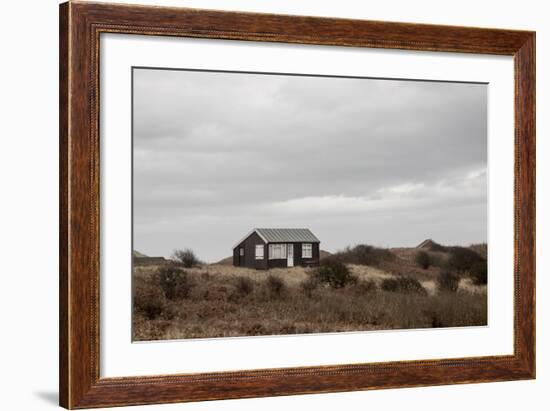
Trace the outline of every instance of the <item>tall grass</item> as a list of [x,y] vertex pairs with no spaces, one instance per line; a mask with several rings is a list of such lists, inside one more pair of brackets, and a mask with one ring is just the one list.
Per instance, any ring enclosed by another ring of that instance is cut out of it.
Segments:
[[266,274],[256,279],[236,275],[231,277],[198,271],[186,271],[186,282],[193,285],[184,293],[172,298],[166,296],[166,291],[158,280],[158,274],[134,275],[134,304],[133,327],[135,340],[146,340],[292,334],[371,330],[467,326],[483,325],[487,323],[486,293],[471,294],[464,292],[429,294],[421,291],[409,280],[397,280],[402,285],[394,288],[379,286],[376,282],[360,279],[337,288],[318,282],[313,286],[306,284],[310,276],[298,284],[282,276]]

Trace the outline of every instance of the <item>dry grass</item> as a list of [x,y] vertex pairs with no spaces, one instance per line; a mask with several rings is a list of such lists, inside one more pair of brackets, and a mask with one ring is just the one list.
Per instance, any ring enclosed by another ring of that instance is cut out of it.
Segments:
[[[266,271],[257,270],[248,268],[223,265],[210,265],[200,269],[199,272],[205,272],[211,275],[227,278],[233,278],[243,276],[255,281],[259,281],[264,280],[267,276]],[[288,268],[274,268],[269,270],[268,273],[274,276],[284,278],[286,283],[290,286],[296,286],[307,278],[307,269],[303,267],[292,267]]]
[[400,276],[390,271],[363,265],[347,265],[357,281],[338,290],[320,285],[305,289],[302,285],[310,278],[308,269],[300,267],[262,271],[217,264],[185,269],[191,287],[185,298],[168,299],[161,291],[156,278],[157,266],[136,266],[134,274],[134,306],[133,327],[135,340],[147,340],[293,334],[373,330],[486,325],[487,319],[486,287],[475,286],[470,280],[461,280],[458,293],[439,293],[436,286],[438,269],[424,271],[418,279],[428,292],[421,294],[382,291],[380,287],[382,280]]

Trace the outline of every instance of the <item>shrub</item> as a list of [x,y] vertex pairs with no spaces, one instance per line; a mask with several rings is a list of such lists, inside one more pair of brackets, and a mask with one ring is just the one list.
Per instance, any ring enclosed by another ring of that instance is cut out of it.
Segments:
[[431,261],[430,257],[428,253],[424,251],[420,251],[416,253],[415,257],[415,261],[420,267],[424,269],[428,269],[431,265]]
[[390,292],[413,293],[426,294],[426,291],[420,282],[414,278],[403,276],[404,277],[388,278],[383,280],[381,286],[382,290]]
[[457,275],[450,272],[442,272],[439,277],[437,282],[439,291],[442,292],[447,292],[456,293],[458,290],[460,279]]
[[254,287],[254,283],[251,279],[247,277],[240,276],[236,278],[235,285],[235,290],[232,295],[232,299],[236,299],[237,300],[244,297],[248,295],[253,291]]
[[182,250],[174,250],[172,257],[175,260],[182,263],[185,268],[190,268],[199,264],[200,262],[193,251],[188,248]]
[[474,251],[484,259],[487,259],[487,243],[481,243],[477,244],[472,244],[468,247]]
[[348,247],[344,250],[334,254],[333,258],[345,263],[364,265],[377,266],[385,261],[391,261],[395,259],[395,255],[390,251],[386,249],[378,248],[368,245],[363,244],[352,247]]
[[487,262],[485,259],[474,264],[470,269],[470,275],[472,279],[474,284],[479,285],[487,285]]
[[394,278],[383,279],[381,286],[382,290],[390,292],[394,292],[398,291],[399,284],[398,279]]
[[166,297],[171,300],[187,298],[193,285],[187,273],[183,270],[171,265],[167,265],[159,268],[156,274],[158,283],[163,292]]
[[432,253],[434,254],[429,254],[430,260],[430,266],[446,268],[448,268],[447,254],[437,253]]
[[429,251],[440,252],[445,252],[447,251],[447,247],[433,241],[432,241],[429,248],[431,250]]
[[254,287],[254,283],[250,278],[246,277],[238,277],[236,287],[239,292],[244,295],[247,295],[251,293]]
[[476,252],[468,248],[460,247],[450,247],[450,256],[448,261],[448,265],[450,269],[461,272],[469,271],[472,266],[477,263],[481,261],[482,259]]
[[351,283],[355,283],[357,280],[351,273],[345,264],[338,260],[331,258],[327,258],[321,262],[320,266],[312,273],[313,277],[320,283],[327,284],[332,288],[341,288]]
[[372,280],[359,280],[355,286],[353,290],[357,293],[355,294],[361,295],[371,293],[376,291],[378,287],[377,286],[376,282]]
[[310,275],[310,276],[300,284],[300,287],[303,293],[308,297],[312,297],[313,293],[317,288],[319,284],[318,280],[315,277]]
[[154,285],[151,281],[140,281],[135,283],[134,287],[133,302],[134,307],[137,311],[142,313],[147,319],[152,320],[160,316],[166,308],[165,296],[155,283]]
[[286,291],[286,285],[284,281],[280,278],[272,275],[269,275],[266,280],[266,283],[270,298],[278,298],[282,296]]

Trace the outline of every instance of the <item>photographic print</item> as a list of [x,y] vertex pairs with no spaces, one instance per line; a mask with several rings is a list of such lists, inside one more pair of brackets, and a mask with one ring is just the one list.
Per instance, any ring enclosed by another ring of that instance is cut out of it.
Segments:
[[132,75],[133,155],[133,242],[132,249],[133,341],[139,341],[477,326],[487,326],[487,83],[476,83],[158,68],[134,67]]
[[108,407],[532,379],[536,378],[536,244],[536,121],[536,33],[531,31],[130,5],[72,2],[59,5],[59,404],[67,408]]

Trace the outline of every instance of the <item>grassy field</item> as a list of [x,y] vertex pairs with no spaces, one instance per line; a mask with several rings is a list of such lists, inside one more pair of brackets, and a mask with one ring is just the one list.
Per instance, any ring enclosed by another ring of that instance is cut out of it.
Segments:
[[[135,266],[133,282],[134,307],[133,324],[133,338],[138,341],[171,339],[314,333],[394,329],[470,326],[487,325],[487,285],[476,283],[466,271],[454,270],[459,274],[452,274],[450,283],[441,281],[448,273],[448,253],[429,253],[436,264],[421,269],[416,262],[414,249],[392,249],[385,257],[369,263],[339,262],[349,274],[344,285],[336,285],[324,281],[317,270],[299,267],[260,271],[223,264],[205,265],[189,268],[165,268],[171,266]],[[342,254],[341,260],[356,260],[348,254]]]

